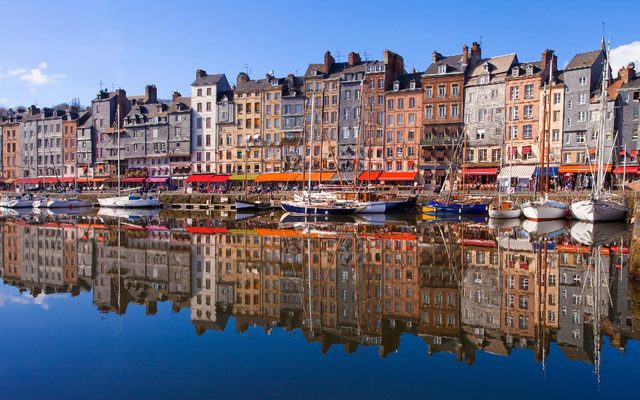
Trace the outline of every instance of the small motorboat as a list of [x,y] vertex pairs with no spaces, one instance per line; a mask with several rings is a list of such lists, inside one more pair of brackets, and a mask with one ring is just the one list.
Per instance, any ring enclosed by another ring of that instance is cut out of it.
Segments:
[[522,212],[527,219],[534,221],[548,221],[562,219],[566,218],[569,213],[569,207],[565,204],[560,202],[544,199],[536,201],[531,201],[522,205]]
[[479,214],[486,213],[488,209],[488,205],[483,202],[458,202],[454,201],[448,202],[439,202],[434,200],[430,200],[426,206],[433,208],[435,213],[447,213],[470,214]]
[[148,208],[161,207],[160,201],[157,196],[145,195],[131,194],[127,196],[123,196],[99,199],[98,200],[100,207],[115,208]]
[[520,218],[522,214],[522,210],[520,206],[516,203],[510,200],[505,200],[490,204],[488,211],[490,218],[499,219],[511,219]]
[[33,196],[27,194],[23,196],[17,196],[7,204],[8,209],[9,208],[33,208],[34,201]]

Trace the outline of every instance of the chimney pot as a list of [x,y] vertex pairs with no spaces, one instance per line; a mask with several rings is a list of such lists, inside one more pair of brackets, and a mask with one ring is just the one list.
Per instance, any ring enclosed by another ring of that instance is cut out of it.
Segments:
[[196,70],[196,79],[206,77],[207,75],[206,71],[201,69],[197,69],[199,70]]

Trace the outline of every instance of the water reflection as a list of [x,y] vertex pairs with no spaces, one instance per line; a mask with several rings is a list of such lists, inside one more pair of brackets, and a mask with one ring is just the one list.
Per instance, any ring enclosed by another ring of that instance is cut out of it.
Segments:
[[0,225],[2,238],[2,276],[4,281],[35,297],[56,293],[92,292],[94,305],[102,312],[125,314],[130,304],[143,304],[148,315],[156,314],[158,302],[170,301],[175,312],[188,307],[196,334],[225,329],[232,316],[238,333],[259,325],[269,334],[274,328],[301,329],[308,341],[320,343],[323,353],[338,344],[351,354],[360,346],[376,346],[382,358],[400,348],[402,334],[420,336],[428,353],[451,353],[458,361],[473,364],[478,351],[507,356],[515,349],[526,349],[543,364],[554,341],[567,358],[589,362],[597,373],[600,367],[599,355],[604,336],[609,337],[612,345],[624,351],[627,339],[639,339],[638,316],[632,316],[628,276],[629,236],[626,226],[556,223],[524,224],[465,221],[414,221],[412,216],[388,220],[364,219],[334,221],[274,216],[245,220],[160,219],[157,215],[131,215],[103,214],[95,216],[66,216],[64,220],[43,215],[26,219],[9,215]]

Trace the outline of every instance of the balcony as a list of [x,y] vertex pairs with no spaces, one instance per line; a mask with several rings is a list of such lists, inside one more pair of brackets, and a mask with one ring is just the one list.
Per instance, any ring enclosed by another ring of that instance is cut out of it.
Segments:
[[420,140],[420,145],[423,146],[453,146],[459,144],[460,140],[459,138],[453,138],[447,137],[449,138],[428,138],[424,139],[424,138]]

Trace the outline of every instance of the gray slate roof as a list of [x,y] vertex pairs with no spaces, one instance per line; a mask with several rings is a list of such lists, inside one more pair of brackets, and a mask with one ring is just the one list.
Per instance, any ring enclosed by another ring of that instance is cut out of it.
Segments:
[[207,75],[203,77],[199,78],[198,78],[190,85],[193,86],[198,86],[213,85],[218,83],[224,76],[224,74],[215,74],[211,75]]
[[579,53],[574,56],[565,68],[565,70],[569,70],[585,68],[589,68],[596,61],[598,57],[602,52],[602,50],[596,50],[589,52],[583,53]]
[[425,72],[424,75],[438,75],[438,66],[445,64],[447,65],[447,73],[460,73],[465,72],[461,62],[462,58],[462,54],[458,54],[456,55],[446,56],[430,65]]

